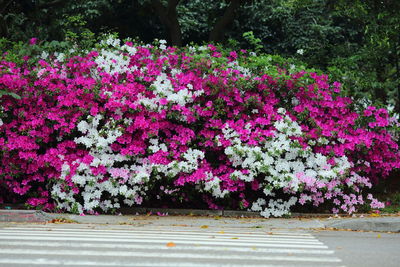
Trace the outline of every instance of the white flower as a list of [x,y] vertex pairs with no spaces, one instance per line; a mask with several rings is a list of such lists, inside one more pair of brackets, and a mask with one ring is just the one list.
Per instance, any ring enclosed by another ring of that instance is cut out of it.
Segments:
[[63,53],[57,53],[55,54],[56,56],[57,61],[62,62],[63,62],[65,58],[65,54]]
[[286,113],[286,109],[282,108],[278,108],[277,112],[280,114],[285,114]]
[[45,51],[42,51],[41,56],[40,54],[40,58],[44,59],[48,59],[47,58],[49,55],[50,54]]

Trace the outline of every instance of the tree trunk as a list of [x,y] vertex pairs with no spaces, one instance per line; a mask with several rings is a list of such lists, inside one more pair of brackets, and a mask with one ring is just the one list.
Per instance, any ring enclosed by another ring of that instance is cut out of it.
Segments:
[[399,34],[395,47],[395,59],[396,73],[397,91],[396,108],[396,112],[400,114],[400,62],[399,64],[400,58],[400,36]]
[[1,13],[0,16],[0,38],[3,37],[8,37],[8,28],[5,20],[4,19],[3,15]]
[[8,37],[9,35],[8,27],[5,18],[4,18],[8,7],[9,7],[12,2],[12,0],[0,0],[0,37]]
[[176,10],[176,6],[178,5],[180,0],[168,0],[168,6],[166,7],[158,0],[152,0],[152,4],[161,22],[166,28],[167,33],[172,45],[178,46],[182,46],[182,36],[181,29],[179,24],[178,17]]
[[229,5],[226,9],[222,17],[219,18],[213,28],[209,35],[209,41],[214,42],[221,42],[224,38],[224,33],[229,25],[234,21],[236,9],[240,6],[241,2],[241,0],[231,0]]

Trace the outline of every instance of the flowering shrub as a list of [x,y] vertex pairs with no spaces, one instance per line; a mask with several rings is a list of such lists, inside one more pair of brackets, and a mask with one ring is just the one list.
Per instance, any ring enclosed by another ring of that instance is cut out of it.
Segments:
[[233,205],[259,212],[264,216],[281,216],[290,212],[291,206],[309,204],[317,206],[327,202],[334,212],[354,212],[359,205],[368,203],[375,209],[383,205],[371,195],[363,196],[363,190],[400,165],[400,157],[396,141],[391,131],[398,124],[386,111],[371,106],[363,110],[353,104],[351,99],[340,96],[340,86],[338,82],[330,84],[327,76],[301,71],[291,73],[276,67],[273,75],[251,63],[256,58],[245,51],[227,52],[212,46],[177,48],[167,47],[162,40],[156,45],[135,45],[129,41],[121,45],[119,40],[109,37],[90,52],[42,53],[38,56],[32,55],[17,63],[4,54],[0,64],[0,88],[19,95],[21,100],[6,95],[1,98],[0,146],[1,150],[0,183],[5,193],[25,196],[27,204],[48,209],[55,208],[78,213],[114,210],[124,205],[140,205],[150,198],[164,199],[173,197],[185,202],[190,198],[206,202],[210,208],[218,209]]

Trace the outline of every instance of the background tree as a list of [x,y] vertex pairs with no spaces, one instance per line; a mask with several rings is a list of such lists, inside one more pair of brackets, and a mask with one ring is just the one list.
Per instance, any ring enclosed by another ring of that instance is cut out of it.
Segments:
[[67,38],[77,39],[77,35],[84,35],[84,40],[104,32],[117,32],[121,38],[136,37],[145,42],[150,42],[155,39],[167,39],[169,43],[178,46],[190,43],[217,42],[237,48],[252,48],[242,33],[252,31],[255,37],[260,38],[262,47],[259,51],[299,59],[310,66],[328,72],[332,77],[344,83],[346,92],[354,97],[393,105],[400,111],[400,12],[400,1],[396,0],[258,0],[228,0],[224,1],[204,0],[71,0],[67,1],[55,0],[0,0],[0,36],[12,41],[26,41],[34,36],[42,40],[63,40]]

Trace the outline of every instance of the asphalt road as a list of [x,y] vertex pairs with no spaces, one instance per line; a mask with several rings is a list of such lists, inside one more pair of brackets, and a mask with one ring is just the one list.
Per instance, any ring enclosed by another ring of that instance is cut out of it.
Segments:
[[0,225],[0,267],[31,266],[189,266],[354,266],[400,266],[400,234],[396,234],[292,229],[276,229],[240,227],[228,227],[223,224],[213,225],[189,226],[185,224],[170,226],[144,225],[140,226],[124,225],[60,224],[11,224]]
[[311,231],[312,234],[331,249],[335,251],[335,255],[342,260],[344,265],[349,266],[378,267],[396,267],[400,266],[400,233],[391,233],[365,232],[337,231]]

